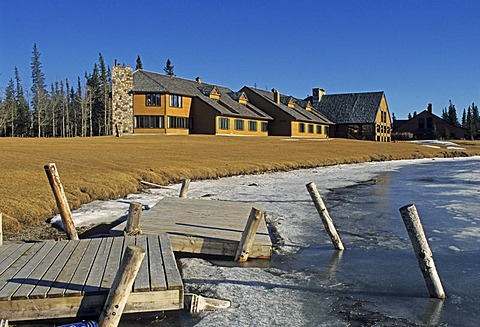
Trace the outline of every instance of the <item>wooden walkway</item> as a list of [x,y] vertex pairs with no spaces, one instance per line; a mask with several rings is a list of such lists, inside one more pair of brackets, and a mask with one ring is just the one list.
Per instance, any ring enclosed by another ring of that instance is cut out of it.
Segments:
[[145,249],[146,253],[124,311],[126,313],[172,310],[183,309],[183,285],[167,235],[152,235],[98,238],[75,241],[51,241],[16,244],[12,243],[0,246],[0,317],[12,321],[86,316],[100,314],[112,283],[119,268],[122,256],[127,246],[137,245]]
[[[252,206],[261,209],[260,205],[248,203],[199,199],[166,197],[151,208],[142,212],[139,225],[143,233],[168,233],[172,244],[172,249],[176,252],[182,252],[200,254],[234,256],[250,213]],[[249,257],[250,258],[270,258],[272,245],[268,230],[264,219],[259,225]],[[122,223],[111,231],[112,235],[122,235],[126,223]]]

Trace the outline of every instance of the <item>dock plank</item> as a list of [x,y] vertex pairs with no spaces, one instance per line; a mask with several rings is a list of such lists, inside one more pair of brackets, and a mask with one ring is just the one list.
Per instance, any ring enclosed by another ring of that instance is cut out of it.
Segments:
[[46,257],[39,263],[29,275],[27,279],[23,283],[14,293],[11,298],[12,300],[25,299],[29,296],[32,291],[36,286],[44,275],[47,270],[52,264],[56,259],[59,254],[67,244],[67,241],[54,242],[53,247]]
[[162,255],[164,264],[164,268],[168,289],[183,289],[183,282],[176,263],[171,247],[170,241],[168,237],[163,237],[159,235],[158,237],[160,242]]
[[104,274],[100,285],[101,289],[109,290],[112,284],[120,265],[120,261],[122,256],[124,237],[117,237],[113,239],[111,250],[105,268]]
[[31,247],[34,245],[31,243],[23,243],[25,244],[20,244],[17,246],[13,246],[11,250],[4,259],[0,263],[0,274],[3,274],[5,270],[6,270],[24,253]]
[[[38,265],[52,249],[55,243],[56,242],[50,241],[52,242],[39,243],[37,247],[34,246],[29,249],[32,251],[32,257],[28,259],[28,263],[27,261],[19,271],[13,266],[10,267],[15,270],[11,271],[14,275],[9,280],[9,275],[6,270],[0,279],[0,300],[10,299],[14,292],[26,281],[28,277]],[[23,258],[27,259],[25,255],[20,258]]]
[[149,246],[148,258],[150,265],[150,276],[151,290],[153,291],[166,290],[167,288],[166,279],[164,271],[164,267],[162,254],[160,245],[159,236],[151,234],[147,236]]
[[[149,259],[147,255],[145,255],[137,274],[136,278],[134,282],[133,289],[134,292],[143,292],[150,291],[150,287],[149,264]],[[147,254],[149,250],[147,243],[147,237],[144,235],[136,236],[136,245],[144,249]]]

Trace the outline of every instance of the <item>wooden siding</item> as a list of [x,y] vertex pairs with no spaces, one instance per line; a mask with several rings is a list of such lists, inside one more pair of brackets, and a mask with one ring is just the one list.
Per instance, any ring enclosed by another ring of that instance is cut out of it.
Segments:
[[[385,97],[382,98],[376,117],[376,118],[375,141],[386,142],[390,142],[391,140],[392,125],[390,116],[388,108]],[[382,116],[385,115],[386,120],[382,122]]]
[[[313,123],[304,122],[292,121],[291,124],[291,132],[292,130],[291,136],[297,137],[318,138],[328,138],[328,136],[325,132],[325,125]],[[317,134],[317,126],[321,126],[322,128],[322,132],[321,134]],[[300,132],[300,124],[304,124],[305,127],[304,132]],[[313,133],[309,133],[309,125],[313,125]]]
[[194,98],[190,112],[192,120],[192,124],[190,132],[196,134],[201,134],[214,135],[216,132],[216,118],[219,113],[203,101],[199,99]]
[[[261,123],[267,121],[262,120],[248,119],[246,118],[221,116],[217,116],[215,121],[216,123],[216,135],[236,135],[259,136],[268,136],[268,129],[266,132],[262,132],[261,127]],[[229,122],[229,129],[222,129],[221,130],[219,120],[221,118],[227,119]],[[235,130],[235,120],[239,120],[243,121],[243,130]],[[257,131],[249,131],[249,121],[257,122]]]

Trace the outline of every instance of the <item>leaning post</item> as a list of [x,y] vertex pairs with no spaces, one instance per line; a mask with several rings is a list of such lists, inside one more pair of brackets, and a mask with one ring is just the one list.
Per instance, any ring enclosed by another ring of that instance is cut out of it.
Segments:
[[181,198],[187,198],[187,195],[190,183],[190,179],[184,179],[182,183],[182,184],[179,196]]
[[336,250],[344,250],[344,246],[337,231],[325,205],[322,199],[314,182],[311,182],[305,185],[311,197],[320,216],[326,230]]
[[129,245],[126,250],[119,269],[114,280],[101,314],[100,316],[98,325],[101,327],[114,327],[118,326],[119,322],[132,288],[133,284],[145,255],[145,250],[139,246]]
[[235,258],[234,260],[238,262],[246,262],[252,247],[257,230],[261,220],[263,219],[263,212],[257,209],[252,207],[251,211],[244,230],[236,252]]
[[79,240],[79,238],[73,221],[72,216],[70,209],[64,190],[63,186],[61,183],[57,168],[55,163],[50,163],[44,166],[45,171],[49,180],[57,205],[64,227],[67,234],[70,240]]
[[419,266],[424,278],[431,297],[434,298],[444,299],[446,296],[433,259],[433,255],[428,244],[416,207],[412,203],[399,209],[400,212],[416,255]]
[[125,234],[128,235],[136,235],[141,233],[139,226],[140,219],[142,211],[142,204],[138,202],[132,201],[129,206],[129,208],[127,220],[125,230]]

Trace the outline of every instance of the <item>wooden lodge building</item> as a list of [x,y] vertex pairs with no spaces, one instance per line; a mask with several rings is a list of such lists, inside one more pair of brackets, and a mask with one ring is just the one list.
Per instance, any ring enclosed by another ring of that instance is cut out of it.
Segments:
[[311,102],[314,108],[336,124],[332,136],[340,138],[349,138],[382,142],[390,142],[392,129],[391,124],[391,120],[385,95],[383,91],[377,92],[354,93],[344,94],[333,94],[327,95],[323,89],[315,88],[311,91],[313,95],[305,99]]
[[394,120],[393,125],[394,139],[416,139],[420,140],[425,139],[435,139],[439,138],[452,139],[462,139],[467,137],[467,129],[453,125],[432,113],[432,105],[428,104],[427,109],[421,112],[410,119],[406,120]]
[[226,87],[202,82],[200,78],[192,80],[141,70],[133,71],[131,67],[116,64],[112,69],[112,120],[117,135],[125,133],[144,134],[184,134],[272,136],[315,138],[339,137],[386,142],[391,141],[391,120],[384,92],[341,94],[326,95],[324,90],[315,88],[312,96],[302,100],[281,93],[276,90],[267,91],[245,86],[237,93]]

